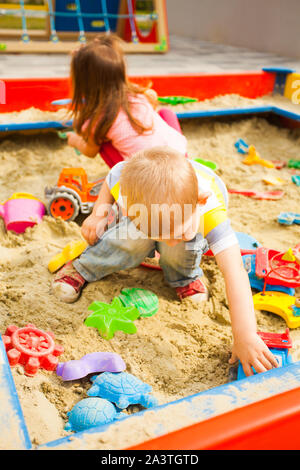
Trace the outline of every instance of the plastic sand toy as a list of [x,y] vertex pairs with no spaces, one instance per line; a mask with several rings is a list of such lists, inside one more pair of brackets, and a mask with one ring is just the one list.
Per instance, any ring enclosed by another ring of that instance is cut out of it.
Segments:
[[286,253],[284,253],[283,257],[282,255],[282,260],[287,261],[292,261],[292,262],[296,261],[296,258],[293,252],[293,249],[291,248],[289,248]]
[[195,158],[194,161],[195,161],[205,166],[206,166],[214,171],[216,171],[218,169],[218,165],[214,162],[210,160],[201,159],[199,158]]
[[280,252],[263,247],[260,247],[255,250],[246,253],[242,256],[243,260],[244,266],[249,276],[251,286],[255,288],[260,288],[251,283],[256,280],[263,282],[263,290],[266,290],[266,286],[277,286],[270,290],[283,290],[282,287],[287,288],[283,289],[288,293],[291,293],[286,289],[295,288],[300,286],[300,265],[297,256],[298,251],[297,247],[292,250],[292,253],[295,259],[291,260],[290,257],[287,261],[287,252]]
[[94,302],[87,308],[93,312],[93,313],[86,318],[85,325],[97,328],[100,335],[107,340],[112,339],[116,331],[122,331],[128,334],[133,334],[137,332],[136,327],[133,321],[140,317],[140,313],[137,308],[133,306],[125,307],[124,306],[119,298],[115,297],[110,305],[103,302]]
[[[67,132],[59,131],[58,130],[57,134],[62,140],[66,140],[68,138],[67,133]],[[74,150],[77,155],[81,155],[81,153],[78,149],[74,147]],[[71,128],[68,132],[69,132],[73,131]]]
[[273,291],[267,291],[269,292],[260,293],[253,295],[254,308],[258,310],[264,310],[276,314],[280,316],[284,319],[286,323],[289,328],[298,328],[300,325],[300,317],[294,314],[292,307],[295,303],[295,297],[287,294]]
[[124,409],[133,404],[139,404],[146,408],[158,405],[157,399],[151,395],[152,387],[131,374],[124,372],[116,374],[106,372],[96,377],[92,377],[93,385],[87,392],[88,396],[98,396],[106,399],[112,402],[120,409]]
[[228,192],[232,194],[238,194],[242,195],[256,199],[263,200],[277,200],[281,199],[284,195],[284,191],[276,190],[278,191],[264,191],[246,190],[242,190],[228,189]]
[[260,157],[255,148],[252,144],[248,150],[248,154],[243,161],[244,164],[248,165],[259,164],[265,167],[269,168],[273,168],[275,167],[274,163],[268,160],[265,160]]
[[285,161],[276,160],[272,160],[272,164],[273,163],[275,168],[279,170],[288,165],[287,164]]
[[239,140],[234,143],[236,144],[234,144],[238,152],[242,154],[247,154],[249,149],[249,145],[242,139],[239,139]]
[[295,299],[295,304],[291,306],[291,308],[292,312],[295,317],[300,317],[300,298],[298,297],[296,298]]
[[5,225],[7,230],[13,231],[19,234],[24,233],[28,227],[32,227],[41,221],[46,212],[44,204],[30,193],[14,193],[6,202],[0,205],[0,216],[4,219]]
[[254,250],[262,245],[252,236],[243,232],[235,232],[240,246],[241,250]]
[[[243,262],[245,269],[248,274],[250,284],[252,289],[254,289],[260,292],[264,289],[264,290],[269,291],[274,291],[275,287],[265,282],[264,278],[259,278],[256,274],[256,256],[255,252],[251,253],[245,253],[244,255],[242,251],[242,256]],[[291,295],[295,294],[295,288],[280,285],[276,285],[276,291],[285,293]]]
[[55,218],[60,217],[66,221],[73,221],[80,213],[84,214],[88,214],[91,212],[105,178],[104,177],[94,182],[89,182],[85,169],[78,167],[80,168],[64,168],[61,172],[57,184],[54,186],[45,188],[45,197],[47,201],[48,214]]
[[[67,431],[72,431],[79,432],[98,426],[110,423],[120,418],[121,413],[118,412],[113,404],[107,400],[100,398],[87,398],[78,402],[67,415],[69,420],[64,429]],[[127,417],[124,413],[122,417]]]
[[88,244],[83,240],[77,240],[79,241],[74,241],[70,243],[63,248],[62,252],[57,255],[51,259],[48,265],[48,268],[51,273],[55,272],[68,262],[73,260],[82,254],[83,251],[87,248]]
[[[270,333],[258,332],[259,335],[263,340],[277,360],[279,367],[283,367],[292,363],[293,361],[288,349],[292,347],[291,339],[289,333],[289,329],[286,329],[286,332],[282,334],[274,333]],[[239,362],[237,374],[237,381],[246,377],[243,370],[242,364]],[[255,368],[252,368],[255,375],[256,373]]]
[[262,159],[257,152],[254,146],[252,145],[249,146],[243,139],[240,139],[234,143],[235,146],[238,152],[242,154],[247,155],[244,160],[243,163],[248,165],[259,164],[266,167],[271,168],[275,168],[275,163],[271,161]]
[[152,316],[157,313],[159,308],[159,304],[158,297],[153,293],[147,290],[139,288],[126,288],[121,290],[121,293],[118,297],[121,301],[124,306],[127,307],[133,306],[137,308],[139,312],[141,317],[148,317]]
[[36,328],[34,324],[28,324],[23,328],[18,328],[17,326],[13,325],[8,326],[5,333],[2,338],[10,365],[13,366],[20,364],[24,366],[25,375],[30,376],[34,376],[40,368],[50,371],[54,371],[58,364],[58,356],[64,353],[64,348],[62,346],[55,344],[54,339],[55,338],[52,332],[45,332]]
[[262,179],[262,181],[266,184],[276,186],[280,186],[288,183],[287,182],[287,181],[279,177],[269,176],[267,176]]
[[281,212],[278,217],[277,219],[279,223],[285,225],[300,224],[300,213],[286,212]]
[[288,164],[287,164],[289,168],[291,168],[300,169],[300,160],[289,159]]
[[96,352],[87,354],[78,360],[72,360],[65,362],[59,363],[56,369],[56,373],[65,381],[80,379],[92,373],[109,372],[121,372],[126,369],[126,365],[122,358],[118,354],[110,352]]
[[159,97],[157,98],[160,103],[168,104],[173,105],[183,104],[193,102],[199,101],[195,98],[182,96],[166,96],[164,97]]
[[296,184],[296,186],[300,187],[300,175],[292,175],[291,178],[292,182]]

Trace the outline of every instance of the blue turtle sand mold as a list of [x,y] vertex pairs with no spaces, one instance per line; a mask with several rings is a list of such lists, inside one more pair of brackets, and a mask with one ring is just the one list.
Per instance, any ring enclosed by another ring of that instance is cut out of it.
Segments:
[[105,373],[92,377],[93,385],[87,392],[88,396],[98,396],[106,399],[112,402],[120,409],[124,409],[133,404],[139,404],[146,408],[158,405],[157,399],[152,394],[151,396],[152,387],[131,374],[126,372],[114,373],[105,372]]
[[[64,429],[67,431],[73,431],[77,432],[86,430],[96,426],[105,425],[122,418],[121,413],[119,413],[114,405],[109,400],[93,397],[95,398],[87,398],[80,401],[73,407],[71,411],[67,413],[68,419],[69,420]],[[126,417],[124,413],[122,417]]]

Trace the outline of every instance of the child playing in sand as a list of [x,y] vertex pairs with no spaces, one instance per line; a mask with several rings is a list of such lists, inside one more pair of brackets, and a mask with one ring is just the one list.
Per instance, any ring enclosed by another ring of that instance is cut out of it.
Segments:
[[132,83],[127,79],[125,61],[120,45],[120,39],[113,35],[99,35],[95,40],[81,47],[73,53],[71,64],[71,77],[73,92],[72,106],[73,118],[73,124],[76,131],[68,133],[68,143],[87,156],[93,158],[99,153],[110,168],[116,163],[130,158],[135,152],[152,146],[167,145],[184,154],[186,153],[186,138],[182,135],[177,117],[173,111],[165,108],[156,113],[155,109],[157,104],[156,93],[151,89],[142,87]]
[[[224,276],[230,312],[234,342],[230,363],[234,363],[239,357],[246,375],[253,375],[252,366],[258,373],[277,366],[276,360],[257,333],[252,297],[248,276],[244,268],[236,236],[227,217],[227,193],[224,183],[212,171],[196,162],[186,159],[183,155],[168,147],[155,147],[137,153],[128,161],[119,163],[110,171],[102,187],[92,212],[83,225],[82,234],[90,245],[78,259],[65,265],[57,274],[53,282],[53,290],[57,297],[66,302],[73,302],[78,298],[85,283],[99,280],[112,273],[125,269],[136,267],[147,257],[151,257],[156,249],[160,254],[160,263],[167,283],[175,289],[180,299],[188,298],[192,301],[201,302],[208,298],[208,291],[202,279],[203,274],[199,265],[203,254],[210,247]],[[117,201],[122,210],[123,216],[116,225],[104,232],[111,205]]]

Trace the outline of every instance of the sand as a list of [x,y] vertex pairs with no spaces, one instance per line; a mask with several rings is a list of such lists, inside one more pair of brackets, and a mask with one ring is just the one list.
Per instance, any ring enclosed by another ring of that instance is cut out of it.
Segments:
[[[10,323],[21,327],[30,322],[42,329],[54,331],[57,342],[64,346],[65,352],[60,361],[78,359],[87,353],[98,351],[111,351],[119,353],[126,363],[127,370],[151,385],[160,403],[165,403],[227,383],[232,338],[228,308],[222,276],[213,258],[204,258],[202,265],[210,290],[210,299],[205,305],[195,306],[188,300],[179,302],[173,290],[165,284],[161,272],[138,268],[114,274],[98,282],[89,284],[78,301],[70,305],[63,304],[52,295],[50,287],[52,277],[47,268],[48,261],[69,242],[80,237],[80,226],[74,222],[68,223],[46,216],[42,223],[20,235],[5,231],[4,223],[0,220],[0,263],[1,267],[0,314],[0,330],[2,334]],[[254,189],[272,189],[261,182],[264,175],[277,175],[289,182],[283,188],[286,194],[281,201],[259,201],[237,195],[231,195],[229,212],[234,230],[251,234],[261,243],[271,248],[285,250],[300,242],[299,226],[283,227],[276,222],[280,211],[299,211],[300,189],[290,182],[291,173],[287,168],[279,171],[258,166],[249,167],[242,164],[243,157],[235,151],[234,142],[241,137],[249,143],[254,144],[263,158],[286,160],[300,157],[300,131],[279,128],[260,118],[251,118],[229,123],[223,122],[184,121],[181,126],[188,140],[189,157],[211,159],[219,165],[218,172],[228,187]],[[91,181],[107,173],[108,169],[99,156],[93,160],[79,156],[54,134],[34,136],[9,136],[0,142],[1,175],[0,200],[4,201],[16,191],[30,192],[43,200],[45,186],[55,184],[62,167],[84,166]],[[20,365],[12,371],[32,442],[36,446],[68,434],[63,430],[67,413],[86,393],[91,384],[87,378],[65,383],[54,373],[41,370],[34,378],[26,377]],[[95,300],[109,302],[125,287],[141,287],[149,289],[159,296],[160,310],[154,317],[136,320],[138,333],[130,336],[118,331],[111,341],[102,340],[96,329],[86,327],[83,322],[88,313],[88,306]],[[283,332],[287,326],[281,318],[271,313],[256,312],[259,331]],[[292,352],[294,360],[300,360],[300,329],[290,330],[294,346]],[[108,437],[104,443],[97,443],[98,448],[110,448],[111,444]],[[124,444],[121,439],[118,443],[121,449]],[[128,412],[136,411],[137,406]]]

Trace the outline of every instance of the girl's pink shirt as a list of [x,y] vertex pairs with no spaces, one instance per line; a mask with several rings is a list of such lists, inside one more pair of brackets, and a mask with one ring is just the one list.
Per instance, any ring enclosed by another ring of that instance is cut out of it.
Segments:
[[138,151],[156,146],[168,146],[183,154],[186,154],[187,148],[187,142],[185,137],[180,133],[167,124],[153,108],[145,96],[141,94],[137,97],[130,97],[131,112],[134,117],[146,127],[152,127],[151,130],[138,134],[131,124],[126,113],[121,109],[106,136],[117,151],[121,154],[124,160],[128,160],[132,155]]

